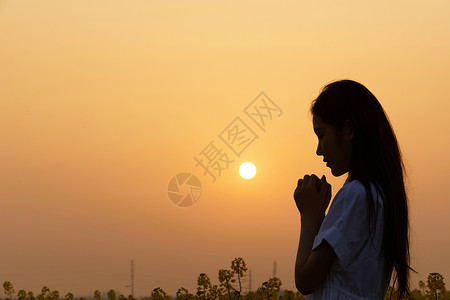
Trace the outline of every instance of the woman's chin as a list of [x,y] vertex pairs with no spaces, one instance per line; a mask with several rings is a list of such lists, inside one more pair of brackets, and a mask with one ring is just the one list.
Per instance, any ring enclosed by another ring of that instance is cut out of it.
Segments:
[[333,176],[338,177],[343,175],[347,172],[344,172],[334,169],[330,167],[331,172]]

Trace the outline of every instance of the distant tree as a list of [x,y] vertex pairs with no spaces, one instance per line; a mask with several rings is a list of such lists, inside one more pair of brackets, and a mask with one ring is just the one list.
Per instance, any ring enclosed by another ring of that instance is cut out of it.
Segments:
[[107,296],[108,300],[116,300],[116,295],[115,291],[111,289],[112,290],[108,291]]
[[245,300],[259,300],[261,298],[260,295],[259,296],[256,292],[250,291],[252,292],[248,292],[244,297]]
[[64,300],[73,300],[74,298],[73,294],[69,292],[70,293],[68,293],[64,296]]
[[50,300],[58,300],[59,298],[59,292],[56,290],[49,292],[47,296],[47,299]]
[[223,299],[224,294],[224,290],[223,288],[218,286],[219,285],[212,285],[209,292],[209,299],[213,300],[217,298],[222,299]]
[[193,294],[189,293],[187,289],[183,287],[182,287],[180,288],[179,288],[176,294],[176,300],[190,300],[194,299],[195,296]]
[[271,290],[272,290],[275,295],[276,296],[280,290],[282,285],[282,284],[281,280],[277,277],[273,277],[269,279],[269,285],[268,285]]
[[170,300],[170,298],[164,290],[163,290],[159,287],[158,287],[154,289],[151,294],[151,300]]
[[422,293],[422,295],[425,295],[426,284],[421,280],[419,282],[419,287]]
[[213,300],[217,298],[217,297],[221,298],[223,297],[224,289],[216,285],[212,285],[210,279],[205,273],[201,273],[198,278],[197,281],[197,292],[196,294],[199,299],[206,300],[204,299]]
[[268,282],[266,281],[267,282],[263,282],[261,287],[258,288],[256,292],[259,297],[267,297],[268,300],[270,296],[269,294],[268,296],[268,287],[267,289]]
[[280,298],[280,299],[285,300],[293,300],[295,299],[295,295],[293,291],[288,290],[285,290],[284,289],[283,294]]
[[10,281],[5,281],[3,284],[4,292],[6,296],[10,298],[10,300],[12,300],[12,297],[15,292],[13,286]]
[[238,280],[239,285],[239,289],[235,288],[235,290],[239,293],[236,293],[237,297],[237,300],[239,300],[242,290],[242,285],[241,278],[244,276],[247,269],[245,261],[240,257],[238,258],[236,258],[232,261],[231,268],[233,275],[236,275]]
[[33,292],[31,291],[30,290],[27,294],[27,300],[36,300],[36,298],[34,296]]
[[263,297],[269,299],[267,300],[274,299],[278,299],[277,294],[280,290],[280,288],[282,284],[279,278],[277,277],[273,277],[269,279],[269,281],[264,282],[261,287],[258,288],[257,293],[258,294]]
[[126,297],[122,294],[120,294],[118,298],[118,300],[126,300]]
[[95,290],[94,293],[94,300],[101,300],[101,292],[99,290]]
[[135,300],[135,298],[131,295],[127,295],[129,296],[125,299],[130,300]]
[[42,286],[41,293],[36,296],[37,300],[48,300],[49,298],[50,289],[46,286],[44,286],[43,288]]
[[446,290],[443,276],[441,274],[437,273],[430,273],[427,279],[427,289],[426,296],[427,294],[427,299],[443,299],[446,293]]
[[235,290],[232,284],[233,283],[237,280],[233,279],[233,271],[225,269],[220,269],[219,272],[219,280],[220,284],[219,284],[226,292],[228,294],[229,300],[232,300],[232,296],[231,296],[234,290]]
[[207,293],[211,286],[211,282],[209,278],[205,273],[202,273],[198,276],[197,281],[197,294],[200,298],[201,299],[207,299]]
[[17,300],[27,300],[27,292],[24,290],[19,290],[17,296]]

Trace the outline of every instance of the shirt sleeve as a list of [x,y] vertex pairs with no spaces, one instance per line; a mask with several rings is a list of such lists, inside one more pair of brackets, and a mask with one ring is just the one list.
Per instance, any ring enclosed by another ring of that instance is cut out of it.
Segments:
[[338,270],[346,267],[349,263],[362,248],[369,237],[367,223],[367,200],[366,191],[363,185],[359,181],[354,180],[341,188],[333,200],[328,213],[324,219],[319,231],[314,240],[312,251],[318,247],[325,239],[331,247],[332,247],[338,259],[338,263],[332,267]]

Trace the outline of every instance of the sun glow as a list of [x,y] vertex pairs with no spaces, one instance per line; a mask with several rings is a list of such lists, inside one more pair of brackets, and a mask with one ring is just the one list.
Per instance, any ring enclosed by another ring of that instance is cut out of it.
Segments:
[[242,163],[239,169],[239,173],[243,179],[250,179],[254,177],[256,173],[256,167],[250,162],[246,162]]

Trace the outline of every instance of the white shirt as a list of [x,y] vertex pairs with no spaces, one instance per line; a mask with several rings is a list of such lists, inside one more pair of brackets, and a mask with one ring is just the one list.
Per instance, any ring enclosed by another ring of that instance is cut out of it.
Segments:
[[371,187],[374,200],[374,206],[376,223],[373,234],[373,246],[370,240],[367,211],[368,205],[366,191],[362,183],[357,180],[350,181],[350,175],[343,186],[334,197],[329,210],[314,240],[312,251],[318,247],[323,240],[327,241],[333,249],[338,259],[331,267],[320,288],[315,292],[307,296],[307,300],[320,299],[383,299],[387,290],[391,273],[385,276],[384,271],[384,258],[381,252],[383,235],[383,201],[381,196],[372,182]]

